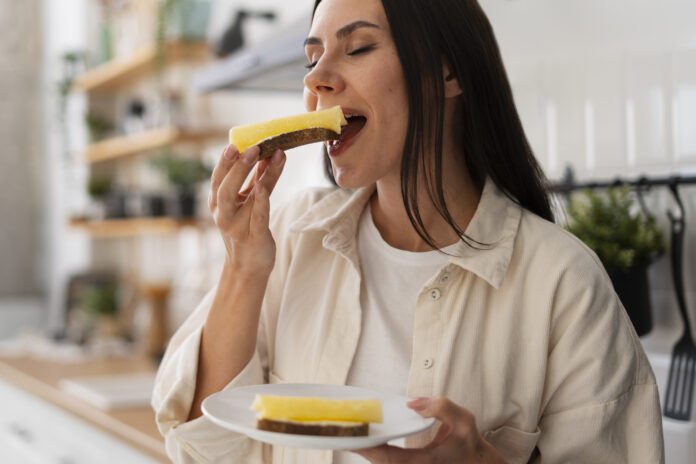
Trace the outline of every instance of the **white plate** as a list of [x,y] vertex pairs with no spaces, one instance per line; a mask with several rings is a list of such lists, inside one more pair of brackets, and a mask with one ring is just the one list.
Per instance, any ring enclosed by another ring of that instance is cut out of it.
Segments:
[[[389,441],[422,432],[432,426],[435,420],[431,418],[423,418],[405,405],[409,398],[357,387],[330,385],[285,383],[248,386],[226,390],[216,393],[205,399],[202,405],[203,413],[214,423],[227,429],[246,435],[251,438],[268,444],[300,448],[335,450],[351,450],[369,448],[381,445]],[[375,398],[382,402],[384,423],[378,424],[370,424],[369,435],[364,437],[332,437],[310,436],[263,431],[256,428],[256,414],[250,408],[256,394],[321,397],[341,399]]]

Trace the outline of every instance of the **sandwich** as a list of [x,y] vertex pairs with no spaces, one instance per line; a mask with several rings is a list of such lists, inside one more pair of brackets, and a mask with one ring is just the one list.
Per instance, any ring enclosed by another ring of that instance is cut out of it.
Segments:
[[251,146],[257,145],[262,149],[258,159],[269,158],[277,149],[286,150],[308,144],[325,141],[336,140],[340,137],[342,127],[348,124],[340,105],[329,109],[282,118],[275,119],[261,123],[238,126],[231,129],[229,133],[229,143],[235,145],[241,153]]
[[352,437],[369,435],[369,423],[379,423],[383,422],[382,407],[380,401],[375,399],[341,399],[264,395],[257,394],[251,407],[257,414],[257,428],[266,431],[294,434],[324,436],[337,436]]

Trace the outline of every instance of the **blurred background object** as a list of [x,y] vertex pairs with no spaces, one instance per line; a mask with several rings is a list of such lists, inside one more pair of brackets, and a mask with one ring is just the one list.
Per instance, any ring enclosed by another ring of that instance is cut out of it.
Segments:
[[257,12],[244,10],[240,10],[235,13],[233,18],[229,25],[218,42],[214,52],[218,58],[223,58],[240,49],[244,46],[244,23],[250,18],[255,18],[264,19],[268,21],[272,21],[276,19],[276,15],[273,11]]

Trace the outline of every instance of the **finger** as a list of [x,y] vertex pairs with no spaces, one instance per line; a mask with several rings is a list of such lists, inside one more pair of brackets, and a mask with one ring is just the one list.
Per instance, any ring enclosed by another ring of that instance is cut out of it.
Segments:
[[253,174],[249,178],[247,183],[239,193],[244,200],[251,193],[255,186],[258,181],[264,176],[269,164],[270,160],[271,159],[267,158],[259,161],[256,166]]
[[254,189],[253,202],[253,207],[250,224],[252,233],[255,231],[268,230],[269,226],[269,213],[270,209],[269,194],[265,187],[259,183],[257,183]]
[[268,166],[260,180],[269,193],[272,193],[283,171],[287,157],[284,152],[280,150],[276,150],[272,157],[267,159],[269,162]]
[[445,397],[434,397],[430,398],[419,398],[408,403],[408,406],[424,417],[434,417],[451,427],[453,433],[462,438],[468,438],[472,433],[476,432],[475,418],[471,412],[457,405]]
[[258,146],[253,146],[244,151],[239,157],[239,162],[234,163],[223,180],[218,191],[217,197],[217,201],[219,205],[225,204],[225,208],[229,208],[233,211],[236,210],[238,195],[243,184],[257,160],[260,152]]
[[211,187],[209,199],[209,205],[211,212],[217,207],[217,198],[219,187],[229,170],[232,166],[239,156],[239,152],[235,145],[228,145],[224,150],[213,171],[211,177]]
[[405,449],[389,445],[383,445],[379,447],[350,451],[361,456],[369,461],[373,464],[381,464],[394,463],[407,464],[411,463],[424,462],[427,457],[428,452],[422,449]]
[[270,158],[265,158],[267,159],[260,160],[256,167],[255,178],[256,181],[260,180],[263,176],[268,168],[270,162]]
[[429,450],[436,448],[441,445],[450,437],[452,429],[450,425],[448,424],[441,423],[435,436],[429,444],[424,447],[424,449]]

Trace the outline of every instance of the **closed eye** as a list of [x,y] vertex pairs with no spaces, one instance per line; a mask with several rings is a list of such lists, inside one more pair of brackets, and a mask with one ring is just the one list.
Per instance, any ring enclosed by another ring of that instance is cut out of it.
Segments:
[[363,54],[373,50],[376,46],[377,45],[373,44],[371,45],[365,46],[352,51],[348,53],[349,56],[353,56]]
[[[371,45],[365,46],[352,51],[347,53],[347,55],[351,56],[355,56],[367,53],[371,51],[376,48],[376,47],[375,43]],[[312,69],[317,65],[318,61],[314,61],[306,65],[305,68],[310,69]]]

